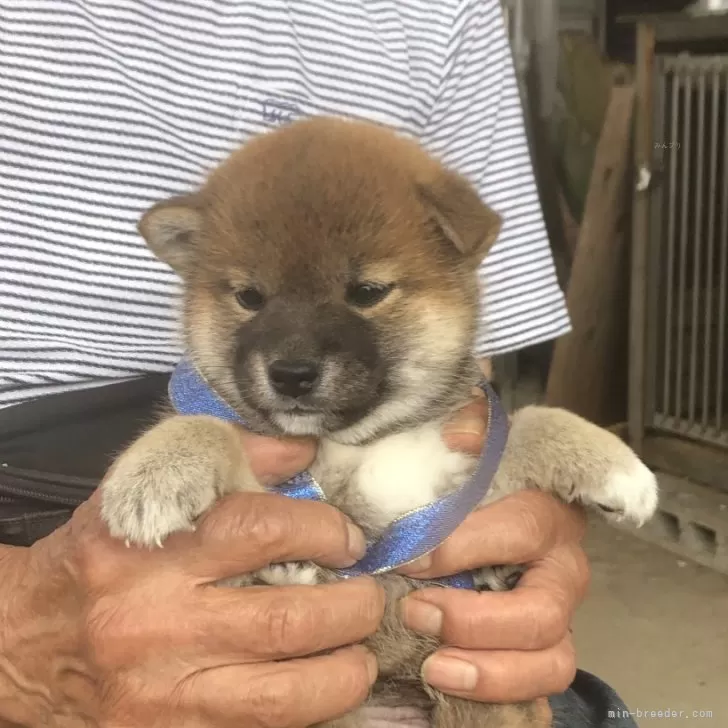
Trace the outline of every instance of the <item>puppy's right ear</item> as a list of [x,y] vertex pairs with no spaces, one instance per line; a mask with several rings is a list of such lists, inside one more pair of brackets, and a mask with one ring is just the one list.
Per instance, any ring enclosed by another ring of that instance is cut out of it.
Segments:
[[196,246],[198,245],[202,227],[201,201],[197,195],[177,196],[156,204],[145,213],[138,224],[139,231],[145,239],[148,246],[157,257],[172,267],[179,275],[184,276],[190,269]]

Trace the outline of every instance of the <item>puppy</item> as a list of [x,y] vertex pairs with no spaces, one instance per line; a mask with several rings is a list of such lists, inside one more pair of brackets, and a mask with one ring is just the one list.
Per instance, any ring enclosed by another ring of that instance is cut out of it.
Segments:
[[[153,252],[184,280],[184,329],[190,358],[213,389],[256,431],[273,435],[310,435],[321,441],[311,472],[330,502],[350,516],[372,539],[404,513],[429,503],[466,481],[477,459],[447,450],[440,435],[444,419],[467,401],[480,378],[472,353],[479,303],[477,269],[499,233],[500,221],[465,180],[429,156],[417,144],[376,125],[319,117],[295,123],[251,140],[214,171],[200,191],[154,205],[141,219],[140,230]],[[117,460],[103,486],[103,516],[114,536],[151,547],[176,530],[193,528],[195,520],[227,492],[262,489],[248,468],[231,424],[204,416],[170,416],[144,435]],[[537,487],[597,509],[609,519],[645,522],[656,508],[657,492],[654,476],[619,439],[565,411],[531,406],[513,415],[510,438],[487,500],[527,487]],[[367,642],[378,658],[380,677],[371,694],[369,705],[414,705],[427,710],[434,728],[519,728],[540,724],[534,705],[491,706],[448,697],[424,685],[419,674],[423,660],[437,647],[435,641],[406,631],[398,617],[396,602],[424,583],[389,574],[379,577],[388,595],[388,608],[380,632]],[[277,565],[236,580],[237,584],[321,583],[338,577],[311,564]],[[513,569],[484,569],[475,577],[479,588],[504,589],[513,584]],[[328,724],[327,728],[360,728],[360,717],[356,713]]]

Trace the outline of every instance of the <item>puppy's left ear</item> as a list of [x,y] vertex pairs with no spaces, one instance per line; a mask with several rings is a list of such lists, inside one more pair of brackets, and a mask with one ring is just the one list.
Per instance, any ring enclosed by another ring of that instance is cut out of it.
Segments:
[[168,264],[183,278],[190,269],[199,243],[202,226],[202,214],[200,198],[196,194],[176,197],[157,203],[143,215],[138,225],[138,229],[146,241],[148,246],[157,257]]
[[501,228],[501,217],[484,203],[470,183],[462,176],[454,172],[443,170],[437,177],[424,183],[418,184],[418,192],[443,236],[465,257],[476,263],[482,261],[496,240]]

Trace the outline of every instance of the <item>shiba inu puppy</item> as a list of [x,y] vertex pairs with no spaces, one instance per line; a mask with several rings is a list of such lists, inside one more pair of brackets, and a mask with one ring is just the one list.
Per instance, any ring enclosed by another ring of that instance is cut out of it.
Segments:
[[[229,157],[196,193],[155,204],[143,217],[139,228],[153,252],[175,270],[184,281],[184,329],[189,357],[212,389],[256,431],[273,435],[311,435],[321,440],[311,473],[332,505],[341,508],[373,539],[399,517],[459,487],[475,469],[476,458],[447,450],[439,434],[446,418],[469,399],[481,376],[472,355],[479,303],[477,269],[498,235],[501,222],[465,179],[441,165],[414,143],[376,125],[317,117],[255,138]],[[227,492],[262,489],[250,472],[230,423],[210,416],[169,416],[145,434],[117,460],[103,486],[103,515],[114,536],[151,547],[176,530],[192,528],[196,518]],[[645,522],[657,508],[656,478],[618,438],[565,411],[531,406],[514,414],[507,445],[487,501],[525,487],[540,488],[597,509],[608,518]],[[388,595],[388,609],[380,632],[367,643],[378,657],[380,678],[368,702],[373,705],[415,705],[427,711],[435,728],[515,728],[539,724],[533,705],[487,706],[443,695],[425,685],[420,678],[421,663],[437,646],[434,640],[408,632],[398,619],[397,600],[424,584],[393,574],[378,575]],[[310,563],[273,566],[235,581],[239,584],[319,583],[339,577]],[[485,568],[475,577],[478,588],[509,588],[512,572]],[[359,728],[360,716],[354,713],[327,726]]]

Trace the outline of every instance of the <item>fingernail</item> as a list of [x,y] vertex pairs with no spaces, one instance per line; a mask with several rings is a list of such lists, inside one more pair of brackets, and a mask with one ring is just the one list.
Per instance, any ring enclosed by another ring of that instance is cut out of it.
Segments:
[[443,613],[439,608],[429,603],[415,597],[411,597],[402,601],[400,608],[402,619],[406,626],[414,631],[425,635],[434,636],[439,636],[442,630],[443,618]]
[[365,537],[362,531],[352,523],[347,523],[348,539],[348,553],[354,560],[354,562],[358,561],[365,555],[367,546]]
[[481,418],[474,418],[469,417],[465,418],[459,418],[446,423],[443,427],[443,435],[471,435],[481,437],[485,434],[485,424]]
[[426,554],[418,559],[401,567],[398,571],[403,574],[415,574],[427,570],[432,566],[433,558],[431,554]]
[[424,680],[433,687],[446,691],[464,692],[471,691],[476,687],[478,679],[477,669],[472,664],[456,658],[437,655],[433,655],[426,660],[422,669]]

